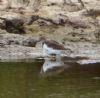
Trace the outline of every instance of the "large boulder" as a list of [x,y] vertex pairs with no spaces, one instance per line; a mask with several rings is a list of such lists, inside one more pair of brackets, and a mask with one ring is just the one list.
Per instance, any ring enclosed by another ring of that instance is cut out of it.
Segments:
[[24,24],[23,20],[15,18],[13,19],[0,18],[0,19],[4,21],[0,24],[0,28],[3,29],[4,29],[8,32],[11,33],[15,33],[24,34],[25,32],[24,28]]

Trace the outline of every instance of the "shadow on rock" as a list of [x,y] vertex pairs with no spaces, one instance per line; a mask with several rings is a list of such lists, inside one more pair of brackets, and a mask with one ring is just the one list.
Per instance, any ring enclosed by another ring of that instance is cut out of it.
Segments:
[[1,21],[2,19],[3,21],[4,22],[0,23],[0,28],[5,30],[10,33],[23,34],[25,34],[24,21],[23,21],[20,19],[15,19],[17,18],[13,19],[9,19],[3,18],[0,17]]

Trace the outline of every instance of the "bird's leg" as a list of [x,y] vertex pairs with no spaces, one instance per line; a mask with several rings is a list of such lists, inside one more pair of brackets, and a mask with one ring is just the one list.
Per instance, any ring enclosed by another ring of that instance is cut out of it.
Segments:
[[51,54],[51,61],[56,61],[56,54]]

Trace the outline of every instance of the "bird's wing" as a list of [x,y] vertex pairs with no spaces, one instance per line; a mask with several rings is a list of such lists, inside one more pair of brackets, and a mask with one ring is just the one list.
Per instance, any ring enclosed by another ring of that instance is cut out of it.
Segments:
[[66,48],[61,44],[53,40],[48,41],[50,40],[43,42],[45,43],[50,47],[54,48],[55,49],[62,50],[66,50]]

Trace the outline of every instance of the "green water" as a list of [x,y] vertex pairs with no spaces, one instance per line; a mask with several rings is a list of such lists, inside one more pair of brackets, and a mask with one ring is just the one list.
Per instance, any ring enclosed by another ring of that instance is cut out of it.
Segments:
[[74,68],[65,71],[65,72],[59,75],[54,76],[45,78],[40,78],[40,76],[39,75],[42,63],[39,63],[35,62],[33,63],[0,63],[0,98],[100,98],[100,77],[99,79],[100,73],[100,67],[98,66],[91,68],[87,67],[89,68],[84,67],[83,70],[80,68],[72,69]]

